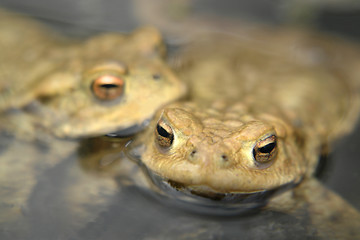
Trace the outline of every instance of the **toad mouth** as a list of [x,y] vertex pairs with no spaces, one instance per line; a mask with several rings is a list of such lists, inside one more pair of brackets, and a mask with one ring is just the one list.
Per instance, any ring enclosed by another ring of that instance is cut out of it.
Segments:
[[[156,187],[161,196],[165,196],[172,201],[174,201],[187,208],[195,209],[198,211],[205,213],[238,214],[260,209],[265,206],[272,197],[292,188],[294,188],[298,183],[291,182],[273,189],[254,192],[242,192],[220,193],[206,186],[186,186],[185,184],[169,179],[164,178],[144,166],[143,169],[151,181]],[[215,210],[209,213],[209,209]]]
[[287,183],[272,189],[250,192],[237,192],[221,193],[205,185],[187,185],[178,181],[163,177],[159,174],[148,168],[141,160],[141,152],[143,151],[144,145],[140,144],[141,145],[130,146],[132,142],[130,141],[125,148],[126,149],[125,153],[128,158],[137,163],[148,180],[147,182],[151,190],[146,191],[163,203],[165,200],[168,205],[175,205],[193,211],[206,214],[225,215],[231,215],[240,214],[257,211],[266,205],[271,198],[297,186],[302,180],[302,178]]

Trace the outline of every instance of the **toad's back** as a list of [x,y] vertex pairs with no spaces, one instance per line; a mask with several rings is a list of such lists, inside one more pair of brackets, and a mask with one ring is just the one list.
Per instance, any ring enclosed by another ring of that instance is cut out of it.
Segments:
[[[344,71],[344,67],[354,63],[346,61],[354,61],[354,55],[347,59],[347,56],[335,51],[336,45],[330,49],[345,59],[343,63],[338,62],[337,66],[321,62],[316,62],[312,59],[304,59],[304,56],[299,56],[288,46],[280,47],[278,42],[273,39],[266,44],[249,43],[240,39],[213,37],[217,40],[204,39],[198,41],[181,54],[180,61],[176,63],[178,73],[189,85],[191,97],[194,101],[202,104],[212,102],[216,100],[225,100],[229,102],[240,102],[249,107],[251,112],[276,114],[289,121],[294,128],[308,128],[326,137],[335,136],[345,133],[352,128],[357,118],[359,103],[360,84],[354,73],[351,77]],[[304,51],[314,50],[308,42],[308,46],[302,46]],[[323,50],[329,52],[328,48]]]
[[259,49],[256,44],[250,46],[237,40],[215,38],[217,41],[207,40],[198,42],[183,52],[179,62],[175,62],[178,73],[189,85],[191,101],[186,103],[175,103],[158,112],[151,129],[144,138],[146,147],[141,159],[150,170],[164,179],[203,194],[225,193],[240,193],[259,192],[276,188],[293,182],[297,182],[304,176],[311,176],[315,168],[321,149],[333,140],[353,128],[358,114],[358,89],[352,87],[352,81],[343,76],[341,67],[335,68],[319,63],[311,63],[298,59],[292,52],[280,51],[281,55],[273,49],[271,43],[266,47]]
[[[51,64],[46,64],[47,61],[49,63],[47,54],[49,53],[49,49],[55,46],[54,38],[55,34],[50,31],[47,31],[46,27],[36,22],[23,17],[18,16],[4,10],[0,10],[0,35],[1,33],[0,44],[1,53],[0,56],[0,91],[3,96],[15,86],[21,85],[17,87],[20,88],[28,78],[37,78],[44,74],[51,69]],[[33,63],[37,61],[37,65]]]

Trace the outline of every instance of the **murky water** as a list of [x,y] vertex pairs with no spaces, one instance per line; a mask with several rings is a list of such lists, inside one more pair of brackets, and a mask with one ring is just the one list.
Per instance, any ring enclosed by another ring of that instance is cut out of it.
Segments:
[[[201,212],[197,209],[185,208],[156,196],[137,180],[143,176],[137,165],[123,156],[117,149],[122,143],[101,139],[92,139],[81,142],[63,141],[52,139],[51,144],[22,142],[3,136],[1,154],[1,215],[0,239],[290,239],[315,238],[317,230],[310,222],[306,208],[301,214],[290,214],[272,211],[258,211],[240,215],[223,215]],[[324,181],[328,186],[336,190],[359,209],[359,188],[345,189],[360,182],[355,166],[359,164],[353,151],[358,151],[345,143],[350,140],[344,140],[345,147],[334,152],[333,163],[326,173],[327,177]],[[359,129],[351,138],[357,138],[360,133]],[[344,150],[348,155],[342,154]],[[6,178],[2,175],[8,173]]]
[[[50,136],[43,136],[35,141],[22,141],[8,135],[2,135],[0,141],[0,239],[173,239],[315,239],[317,229],[309,222],[309,213],[305,210],[295,214],[272,211],[258,211],[240,215],[228,215],[210,214],[186,207],[179,206],[175,203],[159,197],[143,185],[143,174],[138,166],[122,154],[121,149],[127,140],[122,141],[104,138],[75,141],[54,139]],[[360,142],[360,127],[354,133],[337,143],[321,178],[322,182],[360,210],[360,178],[358,157],[360,153],[358,146]]]
[[[1,195],[6,194],[5,199],[9,200],[6,206],[2,196],[1,203],[1,239],[237,239],[241,238],[250,239],[287,239],[292,236],[299,240],[312,235],[306,214],[300,217],[274,212],[255,213],[244,216],[216,216],[209,214],[201,214],[197,211],[186,210],[160,198],[156,198],[146,189],[134,183],[134,177],[139,176],[138,167],[127,159],[122,158],[116,152],[109,154],[114,157],[110,161],[106,150],[94,151],[90,154],[83,154],[84,145],[90,146],[99,140],[88,140],[81,144],[74,142],[57,142],[53,140],[51,145],[40,146],[36,144],[11,142],[12,147],[2,147],[2,156],[1,169],[10,173],[6,180],[2,178]],[[74,149],[65,154],[57,155],[56,150],[65,148]],[[2,161],[10,155],[12,163]],[[8,192],[4,193],[4,181],[9,181],[6,187]],[[9,138],[2,138],[1,143],[9,143]],[[4,213],[8,213],[8,217],[4,217]]]

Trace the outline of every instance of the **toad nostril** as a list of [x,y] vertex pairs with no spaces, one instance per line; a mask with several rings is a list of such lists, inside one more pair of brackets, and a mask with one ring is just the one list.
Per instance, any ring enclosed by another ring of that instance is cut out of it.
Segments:
[[222,153],[221,158],[223,162],[227,162],[228,160],[228,159],[227,155],[223,154]]
[[188,158],[188,160],[193,163],[197,163],[198,161],[198,156],[197,151],[198,150],[194,149],[189,153]]

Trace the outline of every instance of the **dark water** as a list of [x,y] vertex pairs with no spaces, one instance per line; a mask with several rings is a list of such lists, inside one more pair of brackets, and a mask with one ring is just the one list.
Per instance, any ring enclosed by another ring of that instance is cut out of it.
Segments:
[[[0,150],[2,165],[1,173],[8,173],[0,180],[5,183],[0,193],[1,200],[0,211],[0,239],[316,239],[317,230],[310,222],[308,212],[304,211],[295,215],[281,212],[271,211],[258,212],[240,216],[217,216],[190,211],[155,197],[145,189],[133,182],[138,170],[137,165],[125,159],[118,161],[113,159],[121,159],[121,154],[108,150],[115,156],[103,164],[98,162],[103,153],[97,140],[71,141],[51,140],[49,145],[47,140],[34,143],[20,142],[10,136],[3,136],[0,140]],[[75,4],[71,1],[50,1],[38,0],[27,3],[23,1],[11,1],[1,0],[3,5],[47,19],[66,22],[57,26],[71,34],[85,35],[106,29],[127,31],[132,29],[139,24],[130,11],[132,1],[79,1]],[[321,181],[328,187],[338,193],[360,211],[360,165],[359,158],[360,128],[358,127],[353,133],[337,143],[325,168]],[[285,20],[278,4],[271,5],[266,1],[239,2],[231,1],[232,5],[215,8],[216,1],[210,1],[202,8],[204,1],[197,1],[197,12],[217,12],[236,16],[238,9],[244,16],[278,23]],[[335,19],[331,17],[332,11],[321,11],[313,25],[336,31],[336,26],[327,24]],[[16,204],[11,204],[12,199],[28,207],[17,209]],[[357,37],[357,30],[346,31],[346,35]],[[20,195],[15,194],[19,189],[24,190]],[[8,162],[4,164],[4,153]],[[127,177],[124,171],[130,171]]]
[[[22,180],[21,184],[11,184],[2,179],[2,194],[5,184],[10,190],[5,199],[13,200],[15,206],[4,205],[2,200],[1,213],[5,214],[19,203],[24,206],[20,212],[15,211],[16,218],[5,219],[1,216],[0,235],[1,239],[240,239],[286,239],[290,237],[294,239],[303,239],[312,236],[315,231],[311,225],[306,211],[300,215],[295,215],[272,211],[258,212],[249,212],[240,216],[231,214],[223,215],[210,214],[206,212],[199,213],[198,209],[192,209],[181,207],[160,197],[156,197],[142,186],[133,183],[138,170],[137,165],[121,157],[117,151],[105,150],[107,146],[96,147],[104,140],[93,139],[80,142],[64,142],[53,139],[51,145],[44,143],[16,143],[14,138],[2,137],[1,142],[8,142],[12,145],[3,147],[2,154],[10,150],[11,162],[30,163],[27,168],[4,164],[4,155],[2,155],[2,169],[11,172],[10,180]],[[105,156],[109,156],[109,151],[115,161],[99,162]],[[74,151],[58,154],[57,150],[63,148],[71,149],[75,146]],[[23,190],[29,190],[27,194],[15,194]],[[28,156],[29,152],[33,155]]]
[[[295,213],[290,213],[275,211],[249,211],[245,214],[234,215],[229,212],[225,214],[213,214],[216,212],[196,209],[196,205],[184,207],[155,194],[136,182],[139,172],[139,167],[111,148],[111,144],[104,144],[104,139],[91,139],[80,142],[61,141],[53,139],[50,145],[43,142],[35,143],[19,143],[14,138],[4,137],[0,139],[2,144],[2,171],[12,172],[7,179],[2,178],[1,194],[4,194],[4,180],[8,190],[7,195],[2,195],[0,208],[1,210],[0,239],[290,239],[318,239],[316,236],[318,229],[311,224],[310,214],[306,208]],[[360,182],[356,166],[358,164],[356,154],[359,150],[348,144],[358,137],[360,133],[358,129],[354,134],[340,143],[334,153],[323,182],[341,195],[359,209],[359,189],[350,187]],[[18,204],[23,206],[20,211],[15,211],[16,219],[3,217]],[[4,153],[10,150],[11,161],[16,165],[4,164]],[[4,204],[4,198],[12,200],[15,206]],[[15,194],[27,189],[29,194]],[[17,163],[26,164],[27,167],[18,166]],[[15,181],[9,183],[5,180]],[[22,183],[16,183],[17,179]]]

